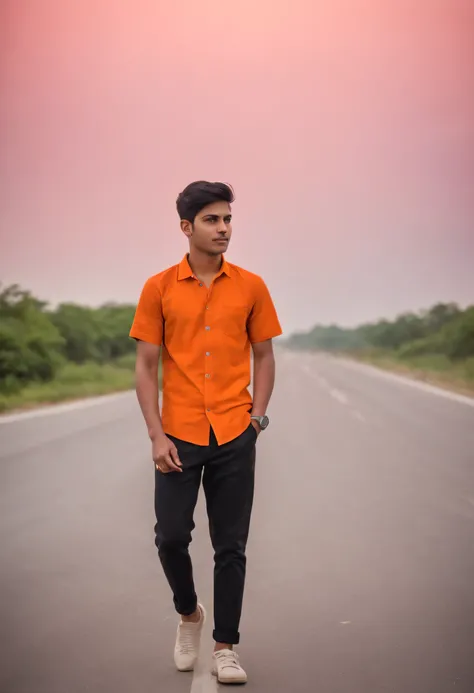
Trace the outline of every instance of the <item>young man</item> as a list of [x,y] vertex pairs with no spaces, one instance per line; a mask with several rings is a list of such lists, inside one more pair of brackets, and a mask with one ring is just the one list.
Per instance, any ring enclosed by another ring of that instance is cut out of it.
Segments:
[[[174,657],[178,671],[190,671],[195,667],[206,611],[197,599],[188,547],[194,527],[193,516],[202,477],[212,542],[215,554],[214,581],[214,638],[213,671],[220,683],[246,683],[247,677],[233,648],[239,641],[239,630],[246,569],[246,549],[254,491],[255,453],[257,437],[270,424],[266,412],[274,386],[275,370],[272,339],[281,334],[281,327],[268,289],[261,278],[223,260],[232,234],[230,205],[234,200],[232,189],[224,184],[201,181],[190,184],[176,199],[182,230],[189,242],[189,252],[180,263],[148,279],[141,294],[130,335],[137,340],[136,383],[138,398],[152,444],[152,454],[156,469],[155,477],[156,547],[174,597],[174,605],[180,616]],[[159,412],[157,375],[161,349],[163,366],[163,403],[161,417]],[[254,358],[253,401],[249,392],[251,347]]]

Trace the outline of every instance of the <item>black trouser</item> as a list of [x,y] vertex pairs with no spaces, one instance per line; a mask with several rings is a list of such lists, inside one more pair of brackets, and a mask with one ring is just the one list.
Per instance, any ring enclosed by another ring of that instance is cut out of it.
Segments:
[[184,472],[163,474],[157,470],[155,480],[156,545],[163,568],[173,593],[175,608],[180,615],[190,615],[197,609],[197,602],[191,561],[188,549],[194,524],[193,516],[202,476],[206,501],[211,540],[214,550],[214,627],[213,637],[216,642],[235,644],[239,643],[239,627],[244,589],[246,566],[245,553],[253,501],[254,487],[256,431],[251,424],[240,436],[228,443],[218,446],[212,430],[209,446],[200,446],[169,437],[176,444]]

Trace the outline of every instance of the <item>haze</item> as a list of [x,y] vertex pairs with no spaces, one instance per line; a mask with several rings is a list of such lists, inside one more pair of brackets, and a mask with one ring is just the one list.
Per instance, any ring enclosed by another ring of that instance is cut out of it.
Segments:
[[234,235],[227,259],[262,275],[270,287],[286,333],[321,322],[356,323],[452,300],[465,304],[474,300],[474,192],[473,5],[469,0],[287,2],[267,0],[226,3],[211,0],[177,3],[140,0],[69,3],[57,0],[36,3],[4,1],[1,7],[0,181],[1,209],[0,281],[5,284],[17,282],[50,302],[73,301],[94,305],[107,301],[135,302],[146,277],[179,261],[187,249],[174,207],[177,194],[190,181],[201,178],[228,181],[235,187]]

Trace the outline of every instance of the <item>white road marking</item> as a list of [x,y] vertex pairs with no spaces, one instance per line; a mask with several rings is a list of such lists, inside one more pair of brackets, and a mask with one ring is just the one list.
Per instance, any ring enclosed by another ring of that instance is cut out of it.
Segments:
[[211,627],[206,623],[201,637],[200,654],[193,676],[190,693],[217,693],[218,689],[217,679],[211,674],[212,658],[212,653],[214,646],[214,642],[212,639]]
[[343,391],[331,387],[328,381],[319,372],[314,370],[314,361],[313,365],[304,361],[300,363],[301,370],[312,379],[317,381],[321,387],[327,391],[331,397],[341,404],[349,407],[350,413],[354,418],[363,423],[366,423],[366,419],[361,412],[350,405],[348,396]]
[[340,403],[344,405],[348,405],[348,399],[345,393],[344,393],[337,389],[333,388],[329,389],[329,394]]
[[[405,376],[385,370],[369,364],[362,363],[345,358],[312,353],[313,354],[306,354],[313,362],[312,366],[307,361],[301,364],[302,370],[308,375],[319,382],[323,387],[329,387],[328,382],[319,373],[314,371],[314,363],[317,358],[325,358],[346,368],[351,368],[360,372],[413,388],[423,392],[447,399],[452,401],[474,407],[474,397],[458,393]],[[337,390],[333,390],[330,394],[336,399],[344,404],[348,403],[346,395]]]
[[358,420],[365,423],[366,421],[366,419],[360,411],[356,410],[352,410],[352,415]]
[[99,405],[108,403],[129,397],[135,392],[130,390],[128,391],[83,399],[72,402],[41,407],[23,412],[19,412],[12,414],[0,415],[0,424],[4,424],[36,418],[64,413],[83,409]]
[[313,379],[317,381],[321,386],[323,388],[327,390],[330,396],[341,404],[348,405],[349,401],[348,397],[345,393],[338,389],[332,388],[327,380],[318,372],[314,372],[309,364],[303,362],[302,366],[302,370]]
[[207,666],[203,667],[200,660],[194,672],[190,693],[217,693],[218,689],[217,678],[211,674],[211,663],[207,661]]
[[[305,352],[300,354],[295,353],[291,360],[295,360],[298,354],[303,371],[323,384],[328,382],[319,374],[314,372],[314,361],[319,358],[326,359],[343,366],[370,375],[394,382],[440,397],[459,403],[474,407],[474,397],[462,394],[430,384],[396,373],[368,364],[351,360],[347,358],[324,354],[316,352]],[[308,357],[313,363],[312,367],[308,361],[301,362],[303,356]]]
[[397,383],[402,384],[421,391],[473,407],[474,407],[474,397],[467,396],[429,384],[378,368],[377,367],[341,358],[335,358],[334,361],[346,367],[356,370]]
[[309,364],[305,363],[302,366],[302,370],[315,380],[324,388],[329,389],[330,386],[327,380],[318,372],[314,372]]
[[330,386],[328,382],[324,377],[319,374],[317,374],[314,376],[321,386],[327,389],[329,389]]

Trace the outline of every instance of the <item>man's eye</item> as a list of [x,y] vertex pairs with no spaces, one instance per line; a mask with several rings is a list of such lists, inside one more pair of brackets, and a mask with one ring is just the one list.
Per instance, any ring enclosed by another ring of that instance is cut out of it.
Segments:
[[228,216],[230,217],[226,217],[224,220],[226,224],[227,224],[231,223],[232,217]]

